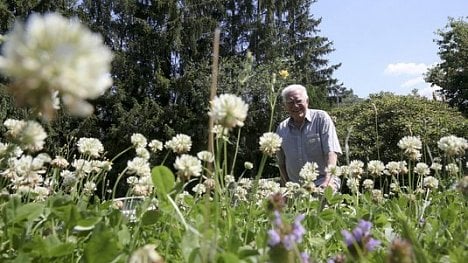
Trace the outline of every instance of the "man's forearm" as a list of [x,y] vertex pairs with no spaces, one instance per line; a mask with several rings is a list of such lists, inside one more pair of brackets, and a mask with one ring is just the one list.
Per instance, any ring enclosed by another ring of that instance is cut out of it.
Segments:
[[[329,167],[336,166],[337,162],[337,154],[334,152],[329,152],[327,155],[327,161],[326,159],[327,167]],[[331,175],[328,171],[326,174],[327,179],[326,181],[330,180],[331,179]]]

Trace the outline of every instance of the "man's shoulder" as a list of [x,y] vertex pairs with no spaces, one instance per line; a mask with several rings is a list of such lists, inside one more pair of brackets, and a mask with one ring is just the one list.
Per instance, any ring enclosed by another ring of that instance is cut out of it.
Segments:
[[330,118],[330,117],[327,111],[316,109],[308,109],[308,113],[310,117],[326,118]]
[[286,128],[287,127],[290,120],[289,116],[288,118],[287,118],[280,122],[278,126],[277,127],[277,132],[278,132]]

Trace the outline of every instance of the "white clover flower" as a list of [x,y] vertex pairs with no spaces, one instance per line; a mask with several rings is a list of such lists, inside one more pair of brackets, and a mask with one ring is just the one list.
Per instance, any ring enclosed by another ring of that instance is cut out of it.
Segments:
[[466,149],[468,149],[468,142],[466,139],[450,135],[451,136],[442,137],[438,142],[438,146],[443,152],[449,156],[453,156],[462,155],[464,154]]
[[191,179],[189,178],[193,176],[197,177],[201,175],[202,167],[201,161],[195,157],[190,155],[185,154],[181,154],[183,155],[177,157],[174,164],[174,168],[177,170],[177,174],[186,180]]
[[6,136],[15,142],[18,143],[21,149],[32,152],[36,152],[42,150],[47,136],[46,132],[43,128],[38,122],[34,121],[27,121],[11,119],[7,119],[4,123],[4,125],[7,129]]
[[94,194],[94,193],[97,189],[96,184],[93,182],[89,182],[89,181],[85,183],[83,187],[83,194],[87,195],[89,196]]
[[50,192],[51,192],[49,188],[38,186],[36,186],[35,188],[34,186],[33,193],[36,194],[36,195],[34,199],[37,201],[45,201],[50,194]]
[[398,183],[391,183],[389,186],[391,193],[396,193],[400,192],[400,188]]
[[374,187],[374,181],[370,179],[365,179],[362,184],[364,189],[368,190],[372,190]]
[[391,161],[385,166],[386,168],[387,169],[383,172],[387,175],[392,176],[397,176],[400,172],[400,164],[399,162]]
[[241,178],[238,183],[238,185],[242,187],[247,190],[251,188],[253,183],[251,179],[249,178]]
[[146,137],[139,133],[133,133],[131,137],[131,142],[135,148],[143,148],[147,146],[147,141]]
[[136,153],[137,156],[142,158],[146,160],[149,160],[150,159],[150,155],[149,151],[145,148],[143,147],[138,147],[135,149]]
[[246,201],[248,200],[247,195],[248,197],[248,192],[245,188],[238,186],[234,189],[234,197],[238,200],[242,201]]
[[227,136],[229,133],[229,129],[225,128],[221,125],[217,124],[219,125],[214,125],[211,132],[215,134],[217,139],[219,139],[223,137],[223,136]]
[[433,162],[430,167],[430,169],[434,170],[435,171],[441,171],[443,167],[442,164],[435,162]]
[[72,162],[72,168],[73,166],[76,170],[76,176],[80,178],[85,177],[83,176],[89,175],[92,171],[93,173],[93,166],[90,161],[83,159],[77,159]]
[[451,176],[457,175],[459,171],[459,167],[458,166],[456,163],[450,163],[446,165],[445,168],[448,174],[449,175],[453,175]]
[[384,163],[379,160],[372,160],[370,161],[369,161],[367,169],[370,175],[374,177],[378,177],[382,174],[385,169],[385,167]]
[[6,155],[8,148],[8,144],[3,144],[5,143],[0,142],[0,158],[4,156],[5,155]]
[[52,166],[55,167],[59,168],[64,169],[67,167],[68,167],[69,163],[64,157],[60,156],[56,156],[55,159],[52,160],[51,163]]
[[228,185],[232,183],[235,183],[235,177],[233,175],[229,175],[229,174],[225,176],[224,179],[226,185]]
[[103,160],[105,161],[94,161],[98,163],[97,164],[96,166],[103,170],[107,172],[111,170],[112,168],[113,163],[112,162],[108,160]]
[[309,193],[315,193],[319,191],[318,186],[317,188],[314,182],[306,182],[302,187]]
[[67,170],[63,170],[60,174],[60,175],[63,179],[62,180],[62,186],[65,188],[70,188],[72,187],[78,182],[78,178],[77,178],[75,173],[71,171]]
[[7,129],[6,135],[10,137],[11,138],[17,138],[19,135],[23,130],[26,125],[26,121],[13,119],[6,119],[3,124]]
[[217,123],[228,129],[233,128],[237,126],[242,127],[246,118],[248,109],[248,105],[239,97],[235,95],[231,94],[224,94],[215,97],[211,104],[211,109],[208,114],[214,119],[215,123]]
[[422,147],[422,143],[419,137],[413,136],[404,136],[398,143],[398,147],[403,150],[406,155],[412,160],[419,160],[421,156],[421,155],[420,151]]
[[80,24],[78,20],[69,20],[55,13],[50,13],[45,15],[32,14],[24,26],[18,22],[5,41],[2,51],[3,55],[0,59],[0,70],[6,75],[11,77],[14,82],[11,91],[18,102],[39,108],[46,117],[52,117],[54,109],[54,94],[57,90],[61,96],[62,101],[68,108],[72,114],[81,115],[89,115],[92,111],[92,106],[84,100],[93,99],[103,94],[111,85],[110,64],[112,57],[110,49],[104,44],[101,36],[92,32]]
[[260,149],[263,153],[269,156],[273,156],[280,148],[281,147],[282,139],[278,134],[270,132],[266,132],[268,133],[265,133],[261,136],[259,141]]
[[80,138],[77,143],[78,149],[78,151],[86,156],[88,156],[96,158],[100,156],[100,155],[104,150],[104,148],[102,144],[99,139],[93,138],[89,138],[83,137],[85,138]]
[[350,170],[348,165],[342,165],[344,166],[340,166],[341,174],[341,175],[345,177],[349,177],[350,175]]
[[210,178],[206,179],[203,183],[205,186],[207,190],[211,190],[215,189],[216,183],[216,182],[213,178]]
[[205,193],[206,193],[206,186],[204,184],[200,184],[200,183],[196,185],[192,188],[192,191],[196,193],[197,195],[201,195]]
[[382,203],[385,200],[382,192],[380,189],[375,189],[371,191],[372,196],[372,200],[378,203]]
[[197,153],[197,157],[202,161],[206,162],[211,163],[214,161],[214,157],[212,153],[208,151],[201,151]]
[[348,178],[347,183],[346,183],[348,187],[351,191],[353,193],[357,193],[359,192],[359,188],[360,182],[358,178],[354,177],[352,178]]
[[140,157],[134,157],[133,159],[127,162],[127,173],[130,174],[135,174],[140,177],[149,176],[151,175],[151,171],[149,162],[145,159]]
[[403,175],[408,173],[408,170],[406,161],[401,161],[399,162],[400,166],[400,174],[402,174]]
[[247,170],[249,170],[253,169],[253,163],[247,161],[245,162],[244,163],[244,168]]
[[363,166],[364,168],[364,164],[362,161],[358,160],[352,160],[349,165],[348,168],[349,172],[349,176],[352,178],[360,178],[364,171]]
[[137,183],[133,185],[132,189],[132,193],[137,196],[149,196],[151,193],[153,189],[152,179],[150,175],[144,175],[146,176],[142,176],[139,178]]
[[163,148],[163,143],[161,141],[154,139],[156,140],[152,140],[148,145],[149,149],[154,153],[158,153],[157,152],[162,150]]
[[419,175],[422,176],[426,176],[430,174],[430,170],[427,164],[423,163],[420,162],[419,164],[418,162],[414,168],[414,172]]
[[170,140],[166,142],[165,146],[166,148],[171,150],[176,153],[181,154],[190,151],[192,144],[192,142],[190,136],[183,134],[178,134],[175,136]]
[[47,136],[46,132],[40,124],[34,121],[27,121],[27,125],[24,128],[19,139],[22,149],[26,150],[27,151],[36,152],[42,150]]
[[285,186],[286,188],[288,193],[295,193],[301,188],[300,184],[293,182],[286,182]]
[[126,182],[130,185],[134,185],[138,183],[138,177],[134,176],[129,176],[126,181],[128,181]]
[[342,175],[342,168],[340,166],[332,165],[328,165],[325,170],[326,172],[335,177],[338,177]]
[[439,180],[432,176],[428,176],[424,178],[423,179],[423,185],[425,188],[434,189],[438,188],[438,186]]
[[318,170],[318,165],[314,162],[306,162],[299,172],[299,176],[304,179],[305,182],[312,182],[316,180],[319,174],[317,168]]

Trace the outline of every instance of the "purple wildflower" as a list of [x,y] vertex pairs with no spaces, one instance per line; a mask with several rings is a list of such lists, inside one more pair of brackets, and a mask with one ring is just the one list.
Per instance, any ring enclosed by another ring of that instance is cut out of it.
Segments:
[[280,235],[279,234],[276,230],[272,229],[268,231],[268,235],[269,239],[268,240],[268,244],[273,247],[280,243],[281,239]]
[[304,263],[309,263],[310,261],[310,257],[308,253],[307,252],[303,252],[300,254],[301,260],[301,262]]
[[380,246],[380,241],[377,240],[371,237],[370,231],[372,226],[371,222],[363,220],[360,220],[357,226],[353,229],[352,233],[346,230],[342,230],[342,234],[345,242],[348,249],[352,255],[358,255],[357,249],[361,249],[363,254],[373,251],[379,244]]
[[292,225],[292,229],[291,233],[293,236],[293,238],[296,243],[300,243],[302,240],[303,235],[307,232],[306,231],[305,228],[301,225],[301,221],[305,218],[304,214],[301,214],[297,216]]
[[280,214],[278,210],[275,210],[274,213],[275,218],[273,222],[276,227],[282,227],[282,219]]
[[365,246],[366,250],[370,252],[375,250],[375,248],[379,246],[381,242],[380,241],[373,238],[369,238],[366,243]]

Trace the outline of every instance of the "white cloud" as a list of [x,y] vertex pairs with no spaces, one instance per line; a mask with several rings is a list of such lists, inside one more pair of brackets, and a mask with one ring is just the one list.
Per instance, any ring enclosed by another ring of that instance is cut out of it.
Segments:
[[[433,99],[433,93],[436,91],[441,89],[440,87],[436,86],[430,86],[430,84],[427,85],[427,86],[419,90],[418,89],[418,94],[423,97],[430,98],[428,99]],[[440,95],[437,94],[437,91],[435,94],[437,100],[440,100]]]
[[421,75],[427,71],[428,67],[431,65],[427,65],[423,63],[410,63],[398,62],[400,63],[390,64],[386,66],[384,73],[388,75]]
[[413,78],[406,81],[400,87],[409,88],[420,85],[425,83],[424,79],[421,75],[420,77]]

